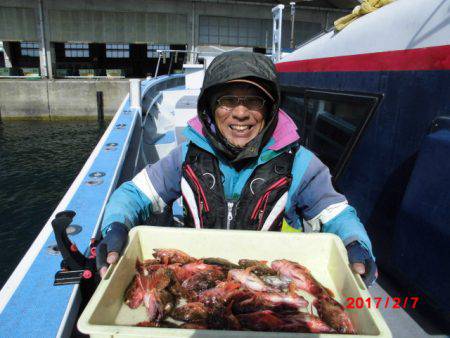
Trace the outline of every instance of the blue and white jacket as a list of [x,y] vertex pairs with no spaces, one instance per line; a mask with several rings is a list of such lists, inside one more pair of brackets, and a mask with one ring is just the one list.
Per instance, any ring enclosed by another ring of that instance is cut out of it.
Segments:
[[[284,217],[290,228],[306,231],[322,231],[338,235],[346,245],[357,240],[372,254],[371,242],[353,207],[350,206],[344,196],[335,191],[332,185],[330,171],[312,152],[301,146],[296,153],[292,169],[292,182],[288,192],[288,197],[284,210]],[[171,151],[168,155],[152,165],[148,165],[130,181],[123,184],[113,193],[107,205],[103,220],[102,233],[106,233],[109,225],[115,222],[123,223],[129,228],[139,224],[144,224],[155,214],[162,213],[165,207],[171,204],[181,196],[181,187],[182,165],[187,152],[189,142],[193,142],[198,146],[216,156],[216,154],[202,132],[202,126],[198,117],[190,120],[184,132],[187,141]],[[278,123],[271,138],[262,151],[256,164],[238,172],[218,157],[220,169],[223,175],[223,184],[226,199],[239,195],[255,167],[266,162],[275,157],[299,140],[295,124],[281,109],[279,113]]]

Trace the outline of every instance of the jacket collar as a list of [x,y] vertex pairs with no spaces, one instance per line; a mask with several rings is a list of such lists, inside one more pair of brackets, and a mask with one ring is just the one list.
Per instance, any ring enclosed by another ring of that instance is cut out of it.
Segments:
[[[300,138],[297,132],[297,127],[293,121],[281,108],[279,111],[278,122],[271,138],[265,148],[272,150],[277,151],[299,140]],[[188,121],[188,127],[185,129],[184,134],[188,139],[204,149],[213,153],[215,153],[209,144],[202,129],[202,124],[198,116]]]

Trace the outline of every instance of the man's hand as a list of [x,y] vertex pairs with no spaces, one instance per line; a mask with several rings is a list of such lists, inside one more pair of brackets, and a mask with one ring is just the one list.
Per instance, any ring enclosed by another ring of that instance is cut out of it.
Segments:
[[125,225],[121,223],[115,222],[110,225],[108,231],[105,236],[102,240],[97,246],[96,253],[96,263],[101,279],[105,276],[108,266],[117,262],[120,255],[127,241],[128,237],[128,230]]
[[346,246],[348,254],[349,261],[351,265],[352,270],[356,273],[360,274],[363,280],[368,287],[372,286],[378,276],[377,268],[375,262],[368,251],[357,241],[354,241]]

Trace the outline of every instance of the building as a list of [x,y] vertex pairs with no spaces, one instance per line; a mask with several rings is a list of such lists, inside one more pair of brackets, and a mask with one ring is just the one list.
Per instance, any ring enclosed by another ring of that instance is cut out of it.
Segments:
[[[101,1],[81,0],[0,0],[0,39],[3,43],[3,54],[0,48],[0,67],[8,67],[9,75],[34,75],[51,78],[77,76],[107,76],[142,77],[155,75],[158,59],[157,49],[186,50],[190,51],[200,46],[248,47],[258,52],[269,53],[272,43],[272,17],[271,8],[280,3],[285,3],[283,30],[283,48],[290,47],[291,21],[289,1],[250,0],[242,1],[220,0],[194,0],[190,1],[174,0],[105,0]],[[332,26],[334,20],[346,14],[358,2],[354,0],[315,0],[311,1],[297,1],[295,14],[294,37],[296,46]],[[159,74],[179,71],[187,55],[181,52],[167,52],[160,55]]]

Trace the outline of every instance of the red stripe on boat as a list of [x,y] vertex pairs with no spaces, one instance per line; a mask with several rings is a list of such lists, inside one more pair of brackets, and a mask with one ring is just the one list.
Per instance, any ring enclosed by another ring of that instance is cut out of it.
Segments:
[[450,45],[414,49],[382,52],[321,58],[286,62],[281,62],[275,65],[278,72],[328,72],[351,71],[393,71],[436,70],[450,70]]

